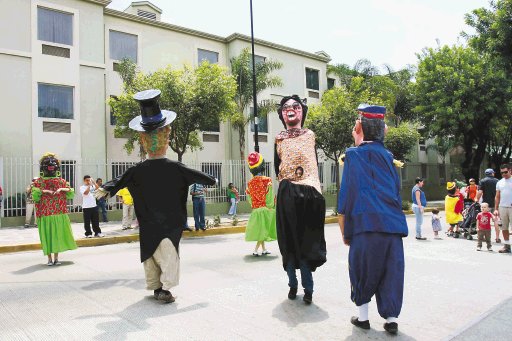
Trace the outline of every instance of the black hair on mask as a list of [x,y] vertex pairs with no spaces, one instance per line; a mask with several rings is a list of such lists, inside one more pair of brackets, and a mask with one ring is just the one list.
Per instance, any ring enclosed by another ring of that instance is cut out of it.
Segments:
[[362,128],[364,136],[364,141],[383,141],[385,133],[385,124],[384,120],[380,119],[369,119],[363,116],[361,118]]
[[297,95],[290,95],[292,96],[287,96],[283,97],[280,103],[277,111],[278,113],[279,118],[283,124],[283,125],[286,129],[286,125],[282,115],[282,108],[285,103],[289,100],[292,99],[296,101],[301,105],[303,113],[303,116],[301,122],[301,127],[303,127],[306,119],[308,108],[307,104],[307,99],[302,99]]

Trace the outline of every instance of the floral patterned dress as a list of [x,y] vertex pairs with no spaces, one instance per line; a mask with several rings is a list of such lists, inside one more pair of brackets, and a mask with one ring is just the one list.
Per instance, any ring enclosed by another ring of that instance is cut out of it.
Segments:
[[272,181],[270,177],[262,176],[255,176],[249,181],[246,193],[253,209],[246,227],[245,240],[248,241],[273,241],[277,239],[276,230],[276,219],[274,197],[272,187]]
[[[57,253],[77,248],[72,232],[66,205],[66,200],[74,198],[74,191],[64,179],[59,177],[40,177],[35,182],[32,192],[32,196],[36,206],[36,216],[40,239],[44,254]],[[43,193],[43,190],[55,191],[60,188],[70,188],[69,192],[61,192],[54,194]]]

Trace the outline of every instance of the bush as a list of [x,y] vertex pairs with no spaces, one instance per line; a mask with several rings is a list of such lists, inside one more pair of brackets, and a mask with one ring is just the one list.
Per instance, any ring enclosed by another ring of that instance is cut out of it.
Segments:
[[412,203],[409,201],[406,200],[402,201],[402,210],[407,211],[411,210],[412,206]]

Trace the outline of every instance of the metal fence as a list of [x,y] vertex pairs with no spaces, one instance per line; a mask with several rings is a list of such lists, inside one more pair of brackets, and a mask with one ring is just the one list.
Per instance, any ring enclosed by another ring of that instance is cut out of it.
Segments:
[[[39,161],[28,158],[0,157],[0,185],[3,190],[3,202],[0,216],[11,217],[25,215],[26,191],[33,177],[39,176]],[[79,188],[83,184],[83,175],[89,175],[95,179],[101,178],[105,182],[123,173],[136,162],[117,160],[100,161],[90,160],[61,160],[61,176],[66,179],[75,190],[76,194],[73,200],[68,200],[68,211],[73,212],[81,212],[82,197],[79,193]],[[241,200],[246,201],[245,189],[248,181],[252,178],[245,160],[224,160],[216,162],[185,163],[188,167],[202,171],[215,177],[220,181],[214,186],[209,186],[206,195],[207,202],[212,203],[228,202],[227,189],[229,183],[233,183],[239,191]],[[336,173],[333,161],[319,162],[319,173],[323,191],[327,193],[336,193]],[[277,184],[275,180],[273,162],[265,162],[265,175],[269,176],[274,179],[274,188],[277,189]],[[119,209],[121,205],[117,198],[110,198],[108,201],[107,210]]]

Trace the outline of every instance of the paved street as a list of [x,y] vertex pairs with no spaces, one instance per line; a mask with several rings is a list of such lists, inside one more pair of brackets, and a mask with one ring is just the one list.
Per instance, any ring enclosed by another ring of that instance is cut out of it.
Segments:
[[[373,340],[390,339],[382,329],[383,320],[378,316],[374,301],[370,305],[371,330],[366,332],[353,328],[348,319],[357,311],[349,298],[350,290],[347,269],[347,248],[342,245],[337,225],[332,224],[325,226],[329,261],[315,272],[314,302],[310,307],[303,304],[301,294],[295,302],[287,299],[287,278],[282,268],[276,241],[268,244],[273,255],[257,258],[250,255],[254,243],[246,243],[241,234],[184,239],[181,246],[181,284],[172,292],[179,297],[175,303],[166,305],[155,301],[145,287],[143,270],[140,264],[138,243],[82,248],[61,255],[62,266],[46,267],[46,257],[39,251],[0,255],[0,340],[184,340]],[[399,320],[400,334],[393,340],[482,340],[506,340],[512,324],[511,256],[476,251],[476,241],[448,239],[432,240],[429,215],[425,220],[426,241],[415,241],[414,236],[404,239],[406,254],[406,287],[403,310]],[[413,216],[408,216],[409,228],[413,229]],[[500,245],[493,245],[496,252]]]

